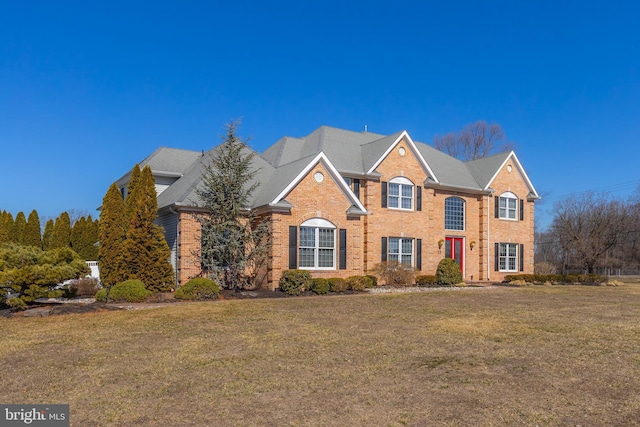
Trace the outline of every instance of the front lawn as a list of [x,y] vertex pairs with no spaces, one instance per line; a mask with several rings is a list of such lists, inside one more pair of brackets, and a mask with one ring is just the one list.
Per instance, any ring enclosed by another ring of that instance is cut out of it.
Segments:
[[243,300],[169,304],[161,308],[33,318],[0,319],[0,369],[2,373],[1,401],[7,403],[70,403],[73,426],[198,426],[279,425],[327,426],[630,425],[640,420],[640,285],[625,285],[616,287],[547,286],[397,294]]

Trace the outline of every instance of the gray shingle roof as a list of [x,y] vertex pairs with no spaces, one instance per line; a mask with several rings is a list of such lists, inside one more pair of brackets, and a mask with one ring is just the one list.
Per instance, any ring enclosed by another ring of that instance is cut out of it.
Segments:
[[[259,155],[254,155],[253,168],[258,171],[255,179],[260,185],[254,197],[253,206],[257,207],[282,202],[274,199],[292,183],[318,154],[323,153],[340,174],[348,176],[366,175],[404,131],[398,132],[388,136],[366,132],[355,132],[326,126],[322,126],[307,136],[299,138],[284,137]],[[158,196],[158,203],[160,208],[172,205],[193,206],[198,205],[200,201],[196,191],[205,169],[203,162],[209,161],[209,155],[215,151],[217,147],[206,153],[161,147],[140,163],[142,167],[149,164],[154,171],[163,171],[176,174],[177,180]],[[416,148],[422,157],[437,179],[440,185],[463,190],[483,191],[500,167],[511,153],[504,153],[468,162],[463,162],[435,149],[431,146],[420,142],[414,142]]]

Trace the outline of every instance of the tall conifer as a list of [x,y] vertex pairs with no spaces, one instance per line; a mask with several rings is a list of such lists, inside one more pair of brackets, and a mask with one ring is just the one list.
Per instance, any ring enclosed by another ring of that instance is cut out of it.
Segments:
[[98,259],[101,281],[104,286],[110,287],[126,279],[122,270],[122,263],[123,249],[127,230],[125,214],[125,205],[120,190],[114,182],[109,188],[103,199],[99,223],[98,234],[99,240],[98,255]]
[[126,203],[129,214],[129,221],[124,248],[124,265],[129,279],[140,279],[148,289],[155,291],[167,291],[175,285],[173,269],[170,263],[170,250],[166,242],[162,228],[153,222],[157,215],[157,198],[154,181],[150,167],[146,165],[142,170],[133,190],[128,197]]
[[71,245],[71,224],[69,215],[67,212],[63,212],[56,220],[54,224],[51,240],[49,245],[50,249],[70,247]]
[[16,216],[14,225],[15,229],[16,237],[16,243],[23,244],[24,240],[24,236],[27,223],[25,215],[21,210]]
[[54,220],[50,218],[47,221],[44,228],[42,240],[42,246],[43,250],[49,250],[51,247],[51,238],[53,233],[54,225]]
[[36,210],[32,210],[28,217],[23,240],[24,245],[32,246],[42,248],[41,227],[39,216]]

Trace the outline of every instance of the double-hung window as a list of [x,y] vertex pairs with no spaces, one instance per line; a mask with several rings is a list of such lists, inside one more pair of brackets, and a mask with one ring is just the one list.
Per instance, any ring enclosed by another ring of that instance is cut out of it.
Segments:
[[389,261],[396,261],[410,266],[414,266],[414,239],[408,238],[399,238],[389,237],[388,258]]
[[414,186],[412,182],[406,178],[402,177],[397,177],[389,181],[388,188],[388,205],[390,208],[394,208],[406,210],[413,210],[413,194]]
[[320,218],[316,218],[304,222],[300,227],[299,238],[299,267],[310,269],[335,269],[335,253],[336,251],[335,226],[328,221]]
[[464,230],[465,204],[464,200],[458,197],[450,197],[445,200],[445,229],[450,230]]
[[502,271],[512,272],[517,271],[517,261],[518,245],[514,243],[499,243],[499,270]]
[[512,192],[507,192],[500,195],[499,200],[499,218],[502,219],[517,220],[517,209],[518,199]]

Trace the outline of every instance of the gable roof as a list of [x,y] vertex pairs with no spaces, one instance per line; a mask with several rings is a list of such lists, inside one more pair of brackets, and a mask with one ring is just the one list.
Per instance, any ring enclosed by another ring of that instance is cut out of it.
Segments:
[[[442,152],[427,144],[414,141],[405,129],[388,136],[367,132],[356,132],[326,126],[322,126],[310,134],[301,138],[283,137],[259,155],[247,147],[247,153],[254,153],[252,168],[256,171],[255,182],[261,183],[251,202],[253,207],[291,208],[285,197],[316,164],[321,163],[329,172],[352,205],[350,213],[367,214],[365,208],[341,177],[363,177],[376,179],[379,175],[375,169],[400,141],[405,141],[423,168],[426,176],[425,185],[437,186],[464,191],[491,192],[490,184],[508,160],[512,159],[531,191],[530,197],[539,197],[517,158],[513,152],[502,153],[473,161],[463,162]],[[141,166],[150,165],[155,176],[174,176],[176,181],[158,196],[159,208],[170,206],[199,206],[201,201],[196,193],[207,164],[219,146],[206,153],[161,147],[141,162]],[[129,175],[125,175],[118,181],[124,181]]]

